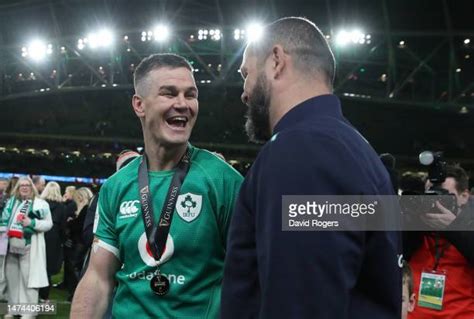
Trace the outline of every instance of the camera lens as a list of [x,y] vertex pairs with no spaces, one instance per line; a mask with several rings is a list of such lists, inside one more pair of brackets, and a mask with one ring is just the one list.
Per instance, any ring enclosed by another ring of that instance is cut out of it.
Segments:
[[420,152],[419,158],[419,162],[423,165],[427,166],[432,164],[434,160],[434,154],[430,151],[425,151],[421,153]]

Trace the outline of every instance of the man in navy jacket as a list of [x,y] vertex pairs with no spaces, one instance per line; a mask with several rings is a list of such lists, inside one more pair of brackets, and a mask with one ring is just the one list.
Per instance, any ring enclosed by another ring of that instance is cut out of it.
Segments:
[[399,234],[392,232],[324,232],[282,231],[282,195],[392,195],[393,190],[388,174],[374,150],[343,116],[338,98],[332,94],[335,64],[333,55],[323,35],[313,23],[303,18],[283,18],[265,27],[262,41],[250,43],[245,51],[241,71],[245,81],[242,99],[248,106],[246,129],[251,141],[266,142],[242,185],[230,228],[222,294],[221,318],[250,318],[387,319],[400,318],[401,296],[401,271],[397,256],[401,251]]

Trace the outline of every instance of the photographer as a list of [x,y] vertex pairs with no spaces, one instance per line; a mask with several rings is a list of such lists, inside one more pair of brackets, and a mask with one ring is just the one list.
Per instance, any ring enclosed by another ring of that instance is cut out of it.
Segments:
[[[420,232],[406,232],[404,236],[404,253],[413,271],[414,287],[418,302],[414,311],[408,317],[413,319],[460,318],[474,318],[474,232],[468,231],[474,223],[473,203],[469,199],[468,183],[469,179],[465,171],[459,166],[447,166],[445,178],[440,187],[456,197],[457,208],[451,211],[436,201],[437,212],[425,212],[420,217],[421,221],[430,229],[444,231]],[[454,231],[461,228],[465,231]]]

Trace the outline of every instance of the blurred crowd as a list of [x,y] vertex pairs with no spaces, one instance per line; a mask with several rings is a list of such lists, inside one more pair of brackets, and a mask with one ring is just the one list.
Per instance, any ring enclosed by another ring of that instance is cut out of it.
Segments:
[[[90,215],[94,215],[95,207],[89,207],[94,196],[90,188],[84,187],[66,186],[63,193],[60,185],[54,181],[47,182],[40,176],[23,176],[6,179],[0,179],[0,208],[1,214],[0,225],[0,300],[6,301],[10,304],[48,302],[50,294],[51,277],[64,269],[64,277],[59,287],[68,290],[68,299],[71,300],[81,275],[90,243],[84,241],[83,234],[84,223],[89,209],[91,210]],[[92,238],[92,225],[90,231],[90,236],[85,236],[88,240]]]
[[[93,236],[92,229],[98,199],[88,187],[67,186],[62,190],[60,185],[54,181],[46,182],[41,176],[23,177],[0,178],[0,278],[0,300],[10,304],[48,302],[50,298],[51,278],[63,269],[64,276],[58,287],[68,292],[68,301],[72,300],[77,285],[86,267]],[[454,227],[460,224],[474,230],[474,199],[469,188],[469,175],[458,165],[447,165],[444,178],[437,187],[454,196],[456,206],[452,211],[438,207],[437,214],[419,214],[422,221],[431,227],[433,231],[412,231],[404,233],[402,318],[416,319],[433,318],[469,318],[474,311],[474,300],[472,293],[474,286],[474,231],[455,231]],[[399,174],[395,166],[395,160],[390,154],[382,154],[381,159],[389,173],[395,193],[400,195],[427,194],[435,188],[431,182],[429,174],[418,172],[407,172]],[[117,162],[117,171],[139,154],[127,150],[121,154]],[[430,290],[424,286],[428,284],[430,278],[435,278],[435,287]]]

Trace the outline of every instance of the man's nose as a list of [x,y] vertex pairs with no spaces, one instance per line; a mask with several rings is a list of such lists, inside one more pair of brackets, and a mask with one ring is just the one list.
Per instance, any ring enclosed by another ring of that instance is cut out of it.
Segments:
[[177,108],[187,108],[186,97],[185,99],[184,95],[178,95],[176,101],[176,103],[174,103],[174,107]]

